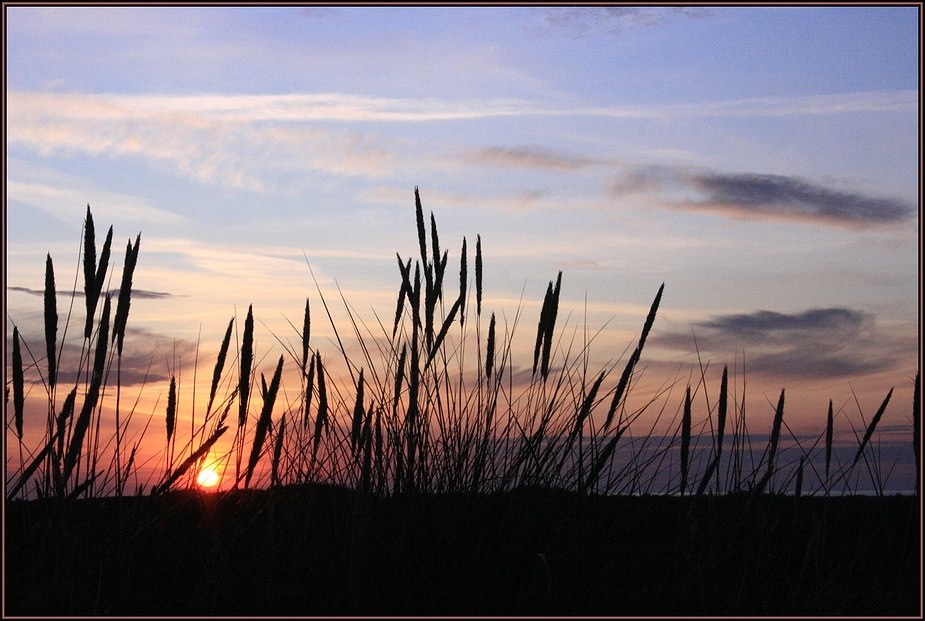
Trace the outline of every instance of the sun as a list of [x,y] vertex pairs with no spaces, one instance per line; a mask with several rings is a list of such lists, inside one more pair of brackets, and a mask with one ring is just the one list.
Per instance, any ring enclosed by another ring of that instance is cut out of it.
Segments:
[[206,467],[199,471],[197,479],[197,483],[200,487],[209,488],[216,486],[220,480],[218,473],[212,467]]

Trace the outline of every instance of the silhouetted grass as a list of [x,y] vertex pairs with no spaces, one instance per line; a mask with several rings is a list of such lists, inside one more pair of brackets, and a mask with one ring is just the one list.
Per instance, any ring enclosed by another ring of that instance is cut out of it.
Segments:
[[[744,397],[733,394],[725,367],[714,411],[703,365],[697,385],[688,384],[665,437],[654,431],[670,413],[671,382],[642,404],[630,401],[646,342],[663,299],[660,285],[633,350],[616,378],[617,363],[588,372],[589,340],[576,345],[558,324],[562,271],[548,285],[537,325],[532,372],[515,364],[513,343],[524,309],[498,322],[493,311],[482,339],[483,266],[481,237],[476,241],[474,292],[470,291],[465,237],[460,252],[459,287],[444,288],[449,251],[441,249],[435,216],[430,214],[429,238],[419,191],[414,191],[420,259],[398,257],[400,283],[392,325],[368,326],[341,295],[356,350],[348,350],[335,323],[335,352],[312,347],[309,299],[295,346],[274,334],[283,349],[270,382],[260,373],[261,408],[250,408],[261,358],[255,345],[253,305],[248,308],[240,343],[231,349],[232,317],[215,361],[205,415],[186,433],[178,428],[178,378],[172,373],[165,412],[164,470],[140,481],[137,459],[147,427],[120,416],[121,356],[141,235],[127,245],[117,307],[110,331],[111,292],[104,293],[112,228],[97,266],[89,206],[82,242],[87,318],[78,360],[62,362],[53,263],[47,256],[44,305],[45,363],[24,361],[21,330],[14,324],[11,384],[14,406],[6,428],[16,438],[20,463],[6,473],[7,613],[51,615],[411,614],[570,615],[907,615],[920,611],[918,482],[915,497],[885,497],[888,467],[870,447],[893,390],[859,436],[853,459],[837,462],[831,401],[821,449],[797,445],[798,458],[783,462],[784,390],[780,394],[766,448],[756,459],[744,414]],[[47,393],[46,434],[37,441],[24,436],[26,374]],[[225,469],[229,491],[189,491],[200,468],[209,463]],[[862,459],[879,498],[852,497]],[[116,370],[114,427],[102,411],[114,359]],[[236,404],[238,417],[231,447],[218,451],[228,413]],[[277,396],[285,393],[284,366],[298,377],[298,394],[277,408]],[[78,367],[65,399],[58,398],[61,364]],[[919,379],[916,375],[913,409],[914,447],[918,474]],[[809,490],[805,473],[824,452],[824,473]],[[693,406],[701,390],[707,403],[707,421],[695,423]],[[329,369],[342,359],[348,379],[339,382]],[[329,320],[332,312],[319,287],[320,300]],[[794,482],[796,497],[781,494]],[[476,296],[475,317],[467,299]]]

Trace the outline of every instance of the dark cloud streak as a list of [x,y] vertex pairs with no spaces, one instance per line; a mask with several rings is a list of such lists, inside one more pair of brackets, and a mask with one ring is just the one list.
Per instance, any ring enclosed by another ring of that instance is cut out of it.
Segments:
[[[175,294],[137,289],[132,289],[132,297],[135,299],[162,299],[172,297],[176,297]],[[20,292],[36,296],[44,296],[44,291],[30,288],[14,286],[9,286],[7,290]],[[68,296],[85,297],[84,291],[67,291],[59,290],[56,295],[63,296]],[[120,290],[118,288],[107,291],[115,299],[119,297]]]
[[775,175],[745,174],[706,174],[691,178],[693,186],[708,196],[702,203],[692,203],[691,208],[695,209],[699,206],[755,216],[773,215],[841,224],[879,224],[905,221],[916,212],[913,207],[898,200],[868,197],[857,194],[840,192],[791,177]]
[[781,378],[841,378],[859,376],[892,370],[914,354],[915,343],[909,344],[878,330],[873,315],[852,309],[834,307],[808,310],[791,314],[762,310],[744,314],[721,315],[693,325],[690,332],[675,331],[653,335],[650,340],[654,345],[673,350],[698,351],[704,355],[721,355],[731,352],[745,352],[746,372]]
[[[763,220],[773,219],[809,222],[830,226],[861,228],[905,222],[917,214],[917,205],[891,198],[874,197],[832,189],[816,183],[789,176],[750,173],[730,174],[711,172],[694,172],[666,166],[642,166],[627,170],[613,179],[610,189],[611,196],[616,199],[635,194],[649,195],[663,207],[694,212],[712,213],[730,217]],[[681,195],[687,198],[660,199],[660,196]]]
[[748,314],[736,314],[720,316],[699,325],[722,332],[736,337],[763,336],[772,333],[806,331],[822,331],[844,333],[857,333],[872,317],[858,311],[844,308],[826,308],[822,309],[812,309],[796,314],[787,314],[771,311],[761,310]]

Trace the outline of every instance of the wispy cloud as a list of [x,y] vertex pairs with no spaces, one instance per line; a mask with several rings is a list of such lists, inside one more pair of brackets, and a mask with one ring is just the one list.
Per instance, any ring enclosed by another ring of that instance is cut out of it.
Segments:
[[818,183],[788,176],[745,173],[731,174],[712,172],[693,172],[678,168],[650,166],[631,169],[616,177],[611,187],[612,197],[619,198],[634,194],[649,194],[663,207],[716,214],[738,218],[804,221],[819,224],[859,228],[906,221],[916,214],[916,206],[897,199],[870,196],[828,188]]
[[[318,172],[344,176],[383,177],[421,164],[420,157],[407,154],[409,141],[384,123],[438,123],[507,116],[557,116],[644,119],[801,114],[838,114],[850,111],[918,110],[918,91],[893,91],[812,97],[768,98],[668,106],[580,107],[516,99],[402,99],[341,94],[237,95],[210,94],[177,96],[59,93],[12,91],[7,94],[7,148],[24,148],[42,155],[140,157],[175,168],[182,176],[201,182],[260,192],[278,187],[288,175]],[[893,218],[904,209],[896,204],[832,192],[803,183],[769,177],[736,177],[708,174],[682,179],[674,172],[676,179],[706,195],[704,203],[688,207],[760,212],[775,214],[783,211],[778,203],[766,203],[771,193],[804,201],[797,214],[842,222]],[[572,172],[610,163],[597,158],[539,147],[490,146],[471,150],[462,158],[471,163]],[[46,202],[49,191],[24,183],[10,188],[33,205]],[[719,199],[742,196],[741,185],[752,185],[746,201],[721,204]],[[376,131],[357,131],[356,125],[376,122]],[[758,182],[771,187],[757,197]]]
[[602,116],[645,119],[650,118],[654,119],[724,117],[774,117],[794,115],[831,115],[849,113],[876,113],[900,111],[917,112],[919,104],[918,90],[903,90],[871,91],[832,94],[828,95],[774,96],[703,102],[699,103],[656,106],[624,106],[604,107],[582,110],[584,114]]
[[472,99],[450,100],[434,98],[385,98],[336,93],[266,95],[234,95],[212,94],[175,96],[166,95],[66,94],[11,91],[8,95],[8,105],[12,114],[24,117],[53,115],[85,120],[110,120],[162,118],[166,115],[184,115],[205,120],[251,122],[269,121],[282,122],[326,121],[331,122],[417,122],[470,119],[530,114],[560,114],[564,112],[546,108],[526,100],[514,99]]
[[892,370],[914,355],[915,346],[879,328],[873,315],[849,308],[829,307],[790,314],[761,310],[752,313],[720,315],[693,325],[690,332],[675,331],[652,335],[651,342],[659,347],[690,352],[697,350],[703,355],[745,352],[747,372],[781,378],[805,378],[818,379],[851,377]]
[[522,168],[547,169],[567,172],[571,172],[592,166],[606,164],[608,161],[576,155],[572,155],[545,149],[534,147],[505,148],[501,147],[487,147],[468,152],[467,157],[473,162],[481,164]]
[[617,34],[629,28],[662,26],[677,18],[701,18],[710,16],[712,12],[701,8],[673,7],[655,7],[607,6],[602,7],[563,7],[547,8],[543,10],[543,20],[545,29],[563,31],[577,38]]
[[128,222],[135,224],[157,223],[162,224],[181,224],[188,223],[189,219],[174,213],[150,205],[137,197],[85,187],[79,189],[72,187],[58,187],[39,183],[25,182],[9,178],[6,183],[6,197],[8,201],[17,201],[45,211],[69,223],[74,220],[75,214],[79,219],[81,211],[89,201],[94,215],[106,221]]
[[[25,147],[44,155],[56,154],[71,155],[85,153],[115,157],[144,157],[173,166],[181,175],[200,182],[219,184],[251,191],[264,191],[281,174],[316,171],[353,175],[377,175],[391,169],[395,159],[388,146],[394,141],[367,133],[286,123],[286,114],[261,114],[247,107],[246,98],[216,98],[226,104],[220,111],[194,98],[30,94],[8,95],[8,145]],[[281,121],[267,124],[267,120]]]
[[[11,91],[7,94],[8,114],[19,123],[61,117],[73,120],[136,120],[157,118],[178,121],[209,120],[251,122],[425,122],[525,115],[596,116],[638,118],[658,118],[728,116],[775,116],[795,114],[829,114],[855,112],[878,112],[900,110],[916,111],[918,107],[918,91],[904,90],[860,92],[812,96],[766,97],[672,105],[583,107],[579,106],[562,107],[523,99],[485,99],[393,98],[364,96],[340,93],[304,93],[273,95],[241,95],[207,94],[182,96],[58,93]],[[8,129],[18,134],[23,131],[11,123]]]

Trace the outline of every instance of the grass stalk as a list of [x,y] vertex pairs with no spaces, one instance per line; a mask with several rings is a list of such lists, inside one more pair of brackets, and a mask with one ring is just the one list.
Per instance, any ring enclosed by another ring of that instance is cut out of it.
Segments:
[[767,470],[755,489],[755,494],[762,494],[775,471],[775,459],[779,441],[781,427],[783,419],[784,403],[785,395],[782,389],[775,412],[768,448],[768,455]]
[[282,355],[281,356],[268,389],[264,381],[263,386],[265,387],[263,396],[264,400],[263,409],[256,425],[251,454],[248,463],[245,479],[245,489],[248,488],[256,466],[270,425],[273,408],[279,388],[284,359]]

